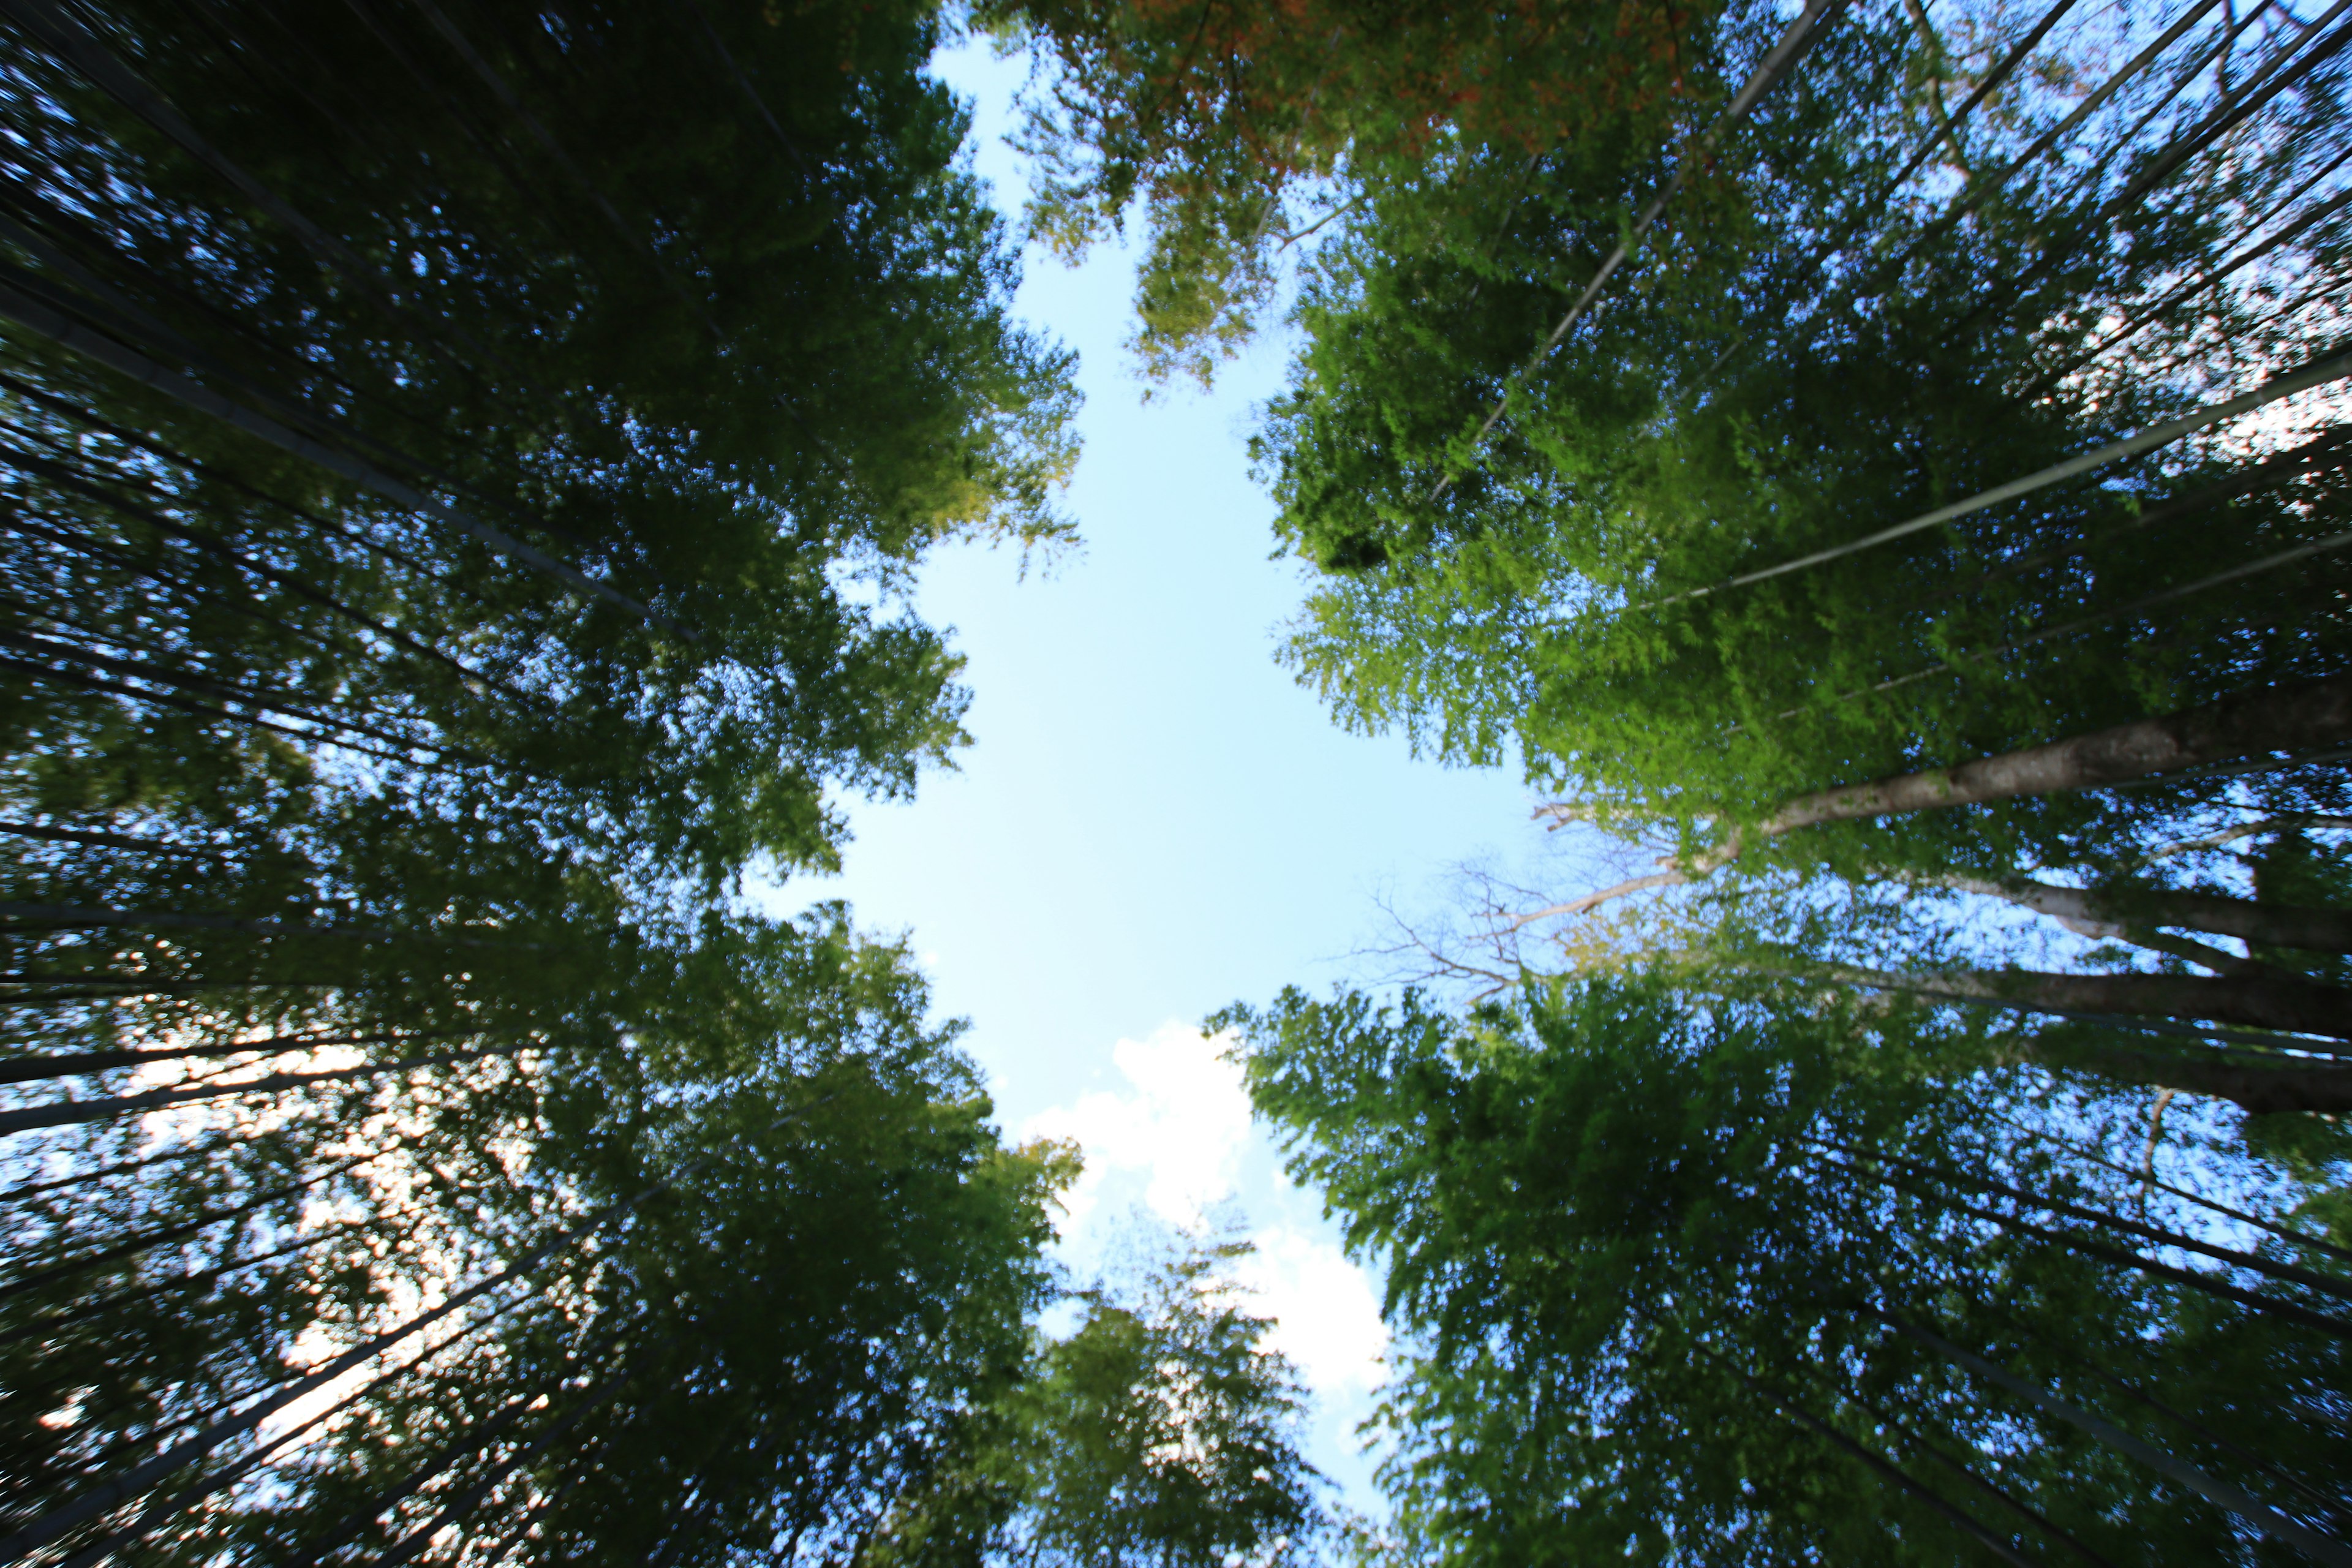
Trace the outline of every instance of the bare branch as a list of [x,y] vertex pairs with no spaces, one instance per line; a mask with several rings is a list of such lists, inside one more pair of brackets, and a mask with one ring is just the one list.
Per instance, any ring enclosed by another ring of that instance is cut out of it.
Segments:
[[2294,828],[2330,830],[2352,830],[2352,816],[2315,814],[2284,814],[2239,825],[2212,834],[2165,845],[2126,864],[2125,869],[2137,869],[2163,858],[2214,847],[2266,832]]
[[1574,900],[1517,918],[1514,923],[1521,925],[1553,915],[1581,914],[1610,901],[1654,888],[1684,885],[1691,880],[1690,875],[1680,869],[1670,869],[1628,880]]

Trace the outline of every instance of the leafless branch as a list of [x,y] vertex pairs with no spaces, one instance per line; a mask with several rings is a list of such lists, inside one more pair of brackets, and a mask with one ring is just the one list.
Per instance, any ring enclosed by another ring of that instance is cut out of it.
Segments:
[[2215,833],[2165,845],[2126,864],[2126,868],[2133,870],[2170,856],[2214,847],[2264,832],[2292,828],[2315,828],[2326,830],[2352,830],[2352,816],[2309,814],[2284,814],[2238,825]]

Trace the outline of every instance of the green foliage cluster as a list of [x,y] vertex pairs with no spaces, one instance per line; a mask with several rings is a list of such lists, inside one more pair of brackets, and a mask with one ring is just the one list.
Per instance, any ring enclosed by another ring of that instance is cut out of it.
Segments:
[[[1268,10],[1262,36],[1193,66],[1188,27],[1222,40],[1219,7],[1138,4],[1009,12],[1052,51],[1031,132],[1047,163],[1032,222],[1076,245],[1138,204],[1150,225],[1139,342],[1147,367],[1208,369],[1276,298],[1287,193],[1312,189],[1331,215],[1296,263],[1291,379],[1265,408],[1254,451],[1308,587],[1285,657],[1346,727],[1399,733],[1445,763],[1522,767],[1553,823],[1624,879],[1588,893],[1485,880],[1465,922],[1400,944],[1470,1006],[1354,995],[1244,1012],[1255,1099],[1389,1286],[1406,1362],[1383,1413],[1396,1530],[1364,1542],[1367,1562],[2345,1562],[2343,1121],[2352,1110],[2352,889],[2344,880],[2347,516],[2344,453],[2347,24],[2332,10],[1892,5],[1653,10],[1673,89],[1543,131],[1530,100],[1317,95],[1395,71],[1420,15],[1349,6],[1382,38]],[[1511,60],[1574,96],[1616,67],[1533,6],[1446,17],[1465,58],[1505,33]]]
[[1411,173],[1455,142],[1512,149],[1521,160],[1576,150],[1615,153],[1693,134],[1725,95],[1722,68],[1746,43],[1721,6],[1538,4],[1468,8],[1417,0],[1372,4],[1300,0],[1268,5],[1213,0],[1064,0],[1013,5],[995,0],[972,7],[973,21],[1008,47],[1037,50],[1022,147],[1034,159],[1031,232],[1067,257],[1123,228],[1138,205],[1146,228],[1133,346],[1147,374],[1161,382],[1182,374],[1205,382],[1258,331],[1276,292],[1284,252],[1358,205],[1370,188]]
[[1266,1324],[1239,1300],[1226,1270],[1248,1252],[1245,1245],[1176,1235],[1163,1252],[1116,1285],[1099,1283],[1076,1296],[1085,1316],[1066,1338],[1037,1341],[1031,1374],[971,1417],[977,1435],[958,1463],[935,1471],[884,1527],[873,1556],[877,1563],[948,1565],[1004,1561],[1049,1568],[1214,1568],[1238,1561],[1277,1568],[1309,1562],[1328,1526],[1318,1474],[1297,1455],[1296,1426],[1306,1394],[1287,1361],[1259,1344]]
[[[2127,1210],[2137,1174],[2068,1155],[2099,1108],[2054,1114],[2017,1075],[1977,1072],[1923,1017],[1826,995],[1810,1011],[1707,999],[1653,974],[1541,985],[1465,1016],[1412,995],[1387,1009],[1352,993],[1321,1004],[1290,991],[1262,1015],[1241,1009],[1255,1101],[1290,1137],[1296,1172],[1319,1184],[1358,1249],[1388,1268],[1388,1312],[1406,1348],[1379,1420],[1396,1443],[1386,1473],[1412,1554],[1446,1563],[1972,1561],[1993,1535],[2014,1560],[2288,1562],[2252,1521],[2093,1437],[2077,1416],[2130,1434],[2324,1536],[2341,1523],[2343,1341],[2290,1314],[2352,1296],[2342,1243],[2261,1242],[2264,1262],[2304,1267],[2310,1283],[2269,1281],[2252,1312],[2195,1277],[2130,1267],[2095,1227],[2035,1213],[2052,1204]],[[2048,1396],[2039,1404],[1969,1373],[1961,1347]],[[2158,1228],[2172,1222],[2169,1201],[2137,1212]],[[2075,1249],[2034,1234],[2055,1225]]]
[[[782,921],[757,911],[754,883],[838,863],[843,795],[900,796],[964,742],[959,657],[906,601],[923,553],[955,537],[1051,552],[1071,535],[1055,496],[1074,458],[1072,356],[1012,319],[1014,255],[961,155],[966,111],[926,70],[943,25],[929,5],[362,3],[316,15],[258,0],[187,5],[10,6],[0,84],[13,149],[0,205],[0,867],[5,867],[0,1229],[0,1559],[299,1563],[852,1562],[943,1468],[978,1464],[976,1415],[1057,1376],[1035,1324],[1060,1285],[1043,1256],[1071,1154],[1003,1142],[980,1080],[899,945],[860,936],[837,905]],[[1244,1551],[1308,1507],[1271,1373],[1163,1427],[1224,1466],[1229,1435],[1284,1479],[1269,1493],[1246,1476],[1121,1521],[1120,1546],[1193,1532]],[[1213,1349],[1254,1377],[1255,1325],[1231,1318]],[[1170,1375],[1156,1361],[1130,1368],[1147,1405]],[[1166,1477],[1157,1448],[1101,1458]]]

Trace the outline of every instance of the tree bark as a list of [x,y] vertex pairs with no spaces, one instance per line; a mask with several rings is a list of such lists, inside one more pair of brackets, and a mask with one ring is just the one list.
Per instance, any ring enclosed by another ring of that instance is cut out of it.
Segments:
[[1821,972],[1823,978],[1940,995],[2005,1002],[2030,1008],[2204,1020],[2282,1031],[2352,1039],[2352,991],[2301,979],[2214,977],[2145,973],[2070,974],[2034,971],[1939,971],[1913,974],[1832,964]]
[[1948,884],[1962,890],[1996,896],[2057,919],[2111,924],[2140,924],[2185,928],[2231,936],[2262,945],[2352,954],[2352,911],[2270,904],[2221,894],[2128,887],[2084,889],[2055,886],[2031,879],[1990,881],[1952,878]]
[[2232,1101],[2252,1114],[2294,1111],[2352,1116],[2352,1067],[2279,1058],[2275,1066],[2186,1054],[2134,1051],[2103,1046],[2070,1046],[2061,1052],[2026,1047],[2022,1054],[2047,1066],[2086,1068],[2109,1078]]
[[2137,721],[2063,741],[1960,764],[1816,792],[1785,803],[1753,829],[1761,836],[1777,837],[1808,826],[2107,786],[2276,749],[2304,749],[2352,739],[2352,674],[2240,692],[2184,712]]
[[[2197,709],[2126,723],[2084,735],[1958,765],[1827,789],[1795,797],[1750,826],[1737,828],[1717,847],[1663,863],[1666,868],[1531,913],[1517,923],[1555,915],[1582,913],[1605,902],[1653,888],[1681,885],[1728,865],[1756,838],[1776,837],[1811,826],[2102,787],[2283,748],[2304,748],[2352,739],[2352,673],[2240,692]],[[2287,926],[2307,935],[2341,939],[2334,911],[2282,911],[2326,917],[2318,926]],[[1577,809],[1571,805],[1538,809],[1568,821]],[[2243,918],[2224,910],[2201,908],[2200,914],[2218,920]]]

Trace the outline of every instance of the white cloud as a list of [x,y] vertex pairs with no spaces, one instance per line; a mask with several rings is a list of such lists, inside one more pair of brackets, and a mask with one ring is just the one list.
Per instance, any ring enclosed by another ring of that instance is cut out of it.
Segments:
[[1240,1271],[1241,1282],[1253,1292],[1257,1308],[1278,1321],[1266,1343],[1292,1359],[1310,1385],[1321,1391],[1370,1391],[1381,1382],[1388,1337],[1373,1281],[1330,1240],[1286,1223],[1253,1234],[1257,1251]]
[[1140,1175],[1143,1203],[1172,1225],[1198,1226],[1208,1207],[1234,1194],[1238,1156],[1251,1134],[1249,1106],[1239,1067],[1223,1058],[1230,1037],[1204,1037],[1197,1028],[1171,1022],[1142,1041],[1120,1040],[1111,1057],[1130,1088],[1127,1093],[1094,1091],[1031,1117],[1021,1129],[1022,1136],[1075,1140],[1085,1148],[1087,1173],[1068,1197],[1067,1228],[1083,1225],[1114,1175]]
[[1091,1091],[1027,1119],[1019,1135],[1073,1140],[1083,1148],[1087,1172],[1066,1200],[1065,1252],[1098,1258],[1124,1215],[1139,1205],[1166,1223],[1190,1228],[1234,1221],[1257,1250],[1237,1272],[1256,1310],[1277,1320],[1267,1342],[1294,1361],[1310,1386],[1325,1395],[1359,1396],[1379,1384],[1387,1341],[1374,1282],[1343,1254],[1313,1194],[1286,1181],[1269,1137],[1253,1123],[1241,1068],[1226,1057],[1232,1037],[1203,1037],[1196,1027],[1171,1022],[1142,1040],[1120,1040],[1110,1054],[1123,1086]]

